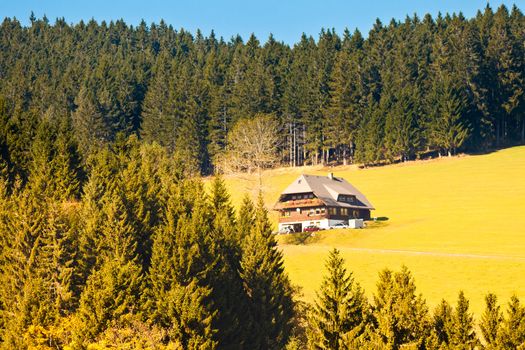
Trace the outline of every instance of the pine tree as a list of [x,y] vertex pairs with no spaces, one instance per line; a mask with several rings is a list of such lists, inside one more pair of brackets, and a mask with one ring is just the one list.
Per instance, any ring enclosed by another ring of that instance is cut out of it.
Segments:
[[255,223],[255,209],[252,201],[249,195],[245,194],[243,198],[241,206],[239,209],[237,217],[237,239],[240,246],[242,247],[244,241],[249,235]]
[[468,136],[469,131],[462,121],[462,111],[465,107],[465,102],[457,96],[462,96],[453,90],[448,79],[445,78],[441,86],[435,87],[432,92],[435,99],[432,101],[433,109],[431,116],[431,121],[428,127],[429,137],[429,142],[437,147],[446,151],[450,156],[456,153],[457,149],[461,147],[466,140]]
[[93,340],[96,336],[104,331],[110,326],[112,322],[117,322],[130,313],[135,313],[140,312],[140,307],[139,300],[142,290],[141,270],[138,264],[132,260],[127,260],[124,255],[107,256],[99,268],[95,269],[89,277],[81,296],[80,303],[77,313],[82,325],[81,329],[76,330],[75,337],[82,342]]
[[126,212],[125,204],[120,193],[116,192],[108,197],[101,210],[104,220],[100,229],[101,239],[96,243],[100,252],[95,266],[88,279],[80,299],[80,304],[77,314],[82,323],[83,330],[77,330],[76,336],[82,340],[91,340],[110,326],[110,322],[118,320],[130,313],[136,313],[141,311],[139,302],[143,289],[143,281],[142,270],[136,252],[136,236]]
[[521,305],[519,300],[516,296],[512,296],[507,309],[507,313],[501,326],[500,333],[498,333],[498,338],[497,343],[499,348],[504,349],[515,349],[525,345],[525,308]]
[[450,340],[450,344],[459,349],[473,349],[480,343],[474,330],[474,320],[472,314],[469,313],[469,302],[464,295],[463,291],[460,291],[457,304],[453,314],[453,327]]
[[241,276],[243,280],[244,288],[249,300],[249,313],[251,322],[248,343],[252,349],[280,349],[287,343],[291,328],[291,320],[293,316],[293,308],[292,291],[289,280],[284,271],[282,252],[277,249],[277,245],[271,231],[271,226],[260,194],[255,215],[255,224],[250,234],[246,239],[243,249],[243,256],[241,262]]
[[169,54],[164,50],[158,55],[153,68],[153,75],[144,98],[141,116],[142,118],[140,134],[142,139],[147,142],[156,142],[161,145],[167,147],[170,151],[174,151],[175,143],[176,129],[175,112],[172,105],[169,101],[173,98],[172,93],[173,93],[169,79],[171,70],[171,66]]
[[78,144],[82,154],[86,158],[97,149],[100,148],[110,141],[111,137],[108,125],[98,106],[94,95],[88,87],[82,87],[75,99],[75,104],[77,107],[73,115],[73,124]]
[[311,318],[311,330],[309,336],[312,348],[321,349],[344,349],[351,344],[354,339],[358,337],[363,333],[367,316],[368,306],[363,291],[358,283],[354,279],[351,272],[349,274],[344,266],[344,260],[336,248],[330,252],[326,265],[328,273],[324,278],[313,308]]
[[486,343],[488,349],[497,349],[497,339],[499,331],[503,321],[503,315],[497,302],[497,298],[495,294],[490,293],[486,295],[485,300],[486,306],[485,310],[482,315],[479,326]]
[[435,309],[433,317],[433,332],[436,337],[436,343],[440,345],[449,345],[451,340],[454,325],[453,322],[453,310],[449,303],[443,299],[439,305]]
[[[195,348],[212,349],[216,346],[215,335],[217,330],[214,325],[217,314],[217,310],[211,294],[210,281],[210,275],[217,266],[216,258],[210,240],[210,218],[203,200],[195,199],[196,192],[180,193],[180,186],[177,190],[173,191],[169,200],[164,223],[156,231],[153,242],[152,263],[148,274],[150,287],[146,304],[150,320],[164,328],[168,329],[169,341],[180,345],[184,348]],[[189,196],[195,202],[190,218],[181,205],[183,195]],[[202,187],[197,187],[196,191],[202,190]]]
[[373,311],[373,315],[377,324],[376,332],[383,346],[389,349],[396,349],[402,345],[407,344],[417,345],[422,344],[429,330],[428,310],[421,295],[417,296],[415,293],[416,289],[414,280],[407,268],[404,266],[400,272],[393,272],[389,270],[385,270],[380,273],[377,285],[377,293],[374,297]]

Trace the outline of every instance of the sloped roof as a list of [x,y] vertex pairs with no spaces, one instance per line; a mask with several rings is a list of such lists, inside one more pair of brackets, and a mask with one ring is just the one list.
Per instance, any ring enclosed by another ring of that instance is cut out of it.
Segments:
[[[282,192],[282,195],[300,193],[306,193],[313,192],[315,196],[324,202],[327,206],[331,206],[355,208],[374,209],[372,205],[360,191],[344,179],[339,177],[320,176],[303,174],[299,177]],[[339,195],[353,195],[357,198],[357,203],[353,204],[337,201]]]

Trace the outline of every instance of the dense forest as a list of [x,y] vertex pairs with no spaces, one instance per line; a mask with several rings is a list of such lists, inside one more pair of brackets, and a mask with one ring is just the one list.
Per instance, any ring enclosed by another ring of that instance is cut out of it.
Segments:
[[292,48],[270,37],[263,45],[252,35],[246,43],[238,36],[230,40],[174,29],[165,23],[129,27],[124,22],[67,24],[65,20],[32,19],[26,28],[15,19],[5,18],[0,29],[0,348],[11,349],[378,349],[515,349],[525,344],[525,308],[514,296],[504,310],[492,293],[486,296],[486,310],[477,323],[469,311],[467,298],[460,292],[455,308],[445,301],[430,312],[408,269],[380,272],[376,290],[367,297],[335,249],[328,255],[326,277],[312,306],[300,301],[300,289],[290,284],[262,198],[246,198],[235,211],[220,175],[206,184],[198,177],[221,169],[241,140],[266,134],[266,147],[275,151],[275,155],[243,153],[258,168],[279,164],[291,166],[331,162],[375,164],[452,153],[462,150],[479,152],[525,141],[525,122],[523,84],[525,64],[525,19],[518,8],[486,8],[471,20],[459,15],[412,17],[385,25],[377,21],[366,38],[357,31],[337,35],[333,30],[322,30],[317,40],[304,36]]
[[6,18],[0,26],[0,95],[3,103],[0,145],[2,157],[13,171],[26,179],[28,172],[27,153],[41,121],[47,119],[71,129],[83,160],[96,149],[113,142],[121,135],[138,135],[142,141],[158,143],[185,163],[189,173],[211,173],[220,166],[221,155],[228,147],[229,134],[236,124],[259,114],[270,115],[276,122],[276,151],[279,163],[290,166],[331,162],[359,162],[370,164],[452,153],[462,150],[477,152],[525,141],[525,110],[523,87],[525,63],[525,18],[517,6],[509,10],[503,6],[494,11],[488,6],[470,20],[460,14],[417,17],[413,16],[384,25],[378,20],[365,38],[359,31],[346,31],[340,36],[333,30],[321,30],[317,40],[304,34],[292,48],[270,36],[263,44],[253,35],[245,42],[238,36],[226,41],[212,33],[208,36],[175,29],[165,23],[131,26],[122,21],[98,23],[94,20],[71,25],[62,18],[50,24],[48,18],[36,19],[32,14],[30,27],[23,27],[17,19]]

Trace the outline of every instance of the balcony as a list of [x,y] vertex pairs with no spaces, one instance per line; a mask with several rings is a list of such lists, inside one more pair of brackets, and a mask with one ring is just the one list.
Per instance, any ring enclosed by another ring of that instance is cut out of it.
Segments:
[[322,220],[328,218],[328,215],[324,214],[318,214],[310,215],[306,213],[302,213],[304,214],[299,214],[288,216],[283,217],[279,217],[279,223],[295,222],[312,221],[317,221]]
[[317,198],[311,198],[313,199],[308,199],[292,200],[284,202],[279,202],[274,206],[274,210],[286,209],[293,208],[316,207],[320,206],[324,206],[324,202]]

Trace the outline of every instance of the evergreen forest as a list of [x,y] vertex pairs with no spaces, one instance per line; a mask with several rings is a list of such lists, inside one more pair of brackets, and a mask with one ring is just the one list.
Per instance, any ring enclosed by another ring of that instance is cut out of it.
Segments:
[[414,16],[384,24],[377,20],[369,33],[322,29],[317,39],[304,34],[292,48],[270,36],[263,44],[253,35],[245,41],[239,36],[228,39],[176,29],[165,23],[129,25],[123,21],[67,23],[65,19],[30,18],[30,25],[24,27],[16,18],[5,18],[0,26],[0,349],[435,349],[514,349],[525,346],[525,308],[516,297],[501,306],[494,294],[486,295],[486,310],[478,321],[469,311],[469,301],[461,291],[455,304],[444,301],[434,310],[429,310],[408,269],[381,272],[372,298],[367,298],[336,249],[326,259],[326,277],[312,306],[301,301],[299,288],[289,282],[263,199],[246,196],[241,206],[235,210],[220,174],[206,185],[199,176],[220,173],[231,160],[245,129],[260,130],[269,152],[241,155],[254,163],[237,167],[249,171],[277,165],[360,163],[371,165],[467,152],[482,152],[525,142],[525,17],[517,7],[492,9],[488,6],[469,19],[460,14]]

